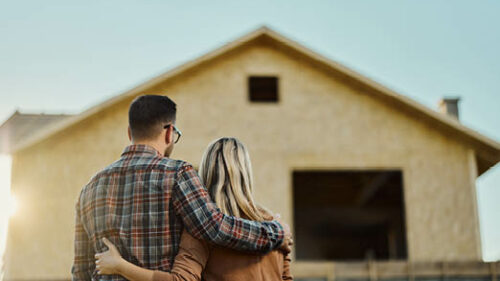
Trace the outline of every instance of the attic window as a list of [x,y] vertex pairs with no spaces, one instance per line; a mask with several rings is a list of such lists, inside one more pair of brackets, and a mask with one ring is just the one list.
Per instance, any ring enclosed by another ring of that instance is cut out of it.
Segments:
[[257,102],[274,103],[278,102],[278,78],[274,76],[250,76],[248,80],[249,98],[251,102]]

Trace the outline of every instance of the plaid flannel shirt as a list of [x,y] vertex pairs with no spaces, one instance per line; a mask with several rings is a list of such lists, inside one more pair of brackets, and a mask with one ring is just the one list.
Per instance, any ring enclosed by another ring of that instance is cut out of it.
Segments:
[[115,244],[125,259],[141,267],[155,270],[170,271],[179,247],[181,233],[184,228],[195,237],[222,246],[238,250],[259,253],[267,253],[280,245],[284,237],[282,226],[276,222],[255,222],[224,215],[214,204],[196,172],[191,165],[183,161],[166,158],[153,148],[145,145],[131,145],[126,148],[120,159],[95,175],[83,189],[76,205],[76,219],[74,248],[75,252],[72,270],[72,280],[126,280],[122,277],[114,275],[96,275],[94,253],[106,251],[107,247],[102,243],[101,238],[106,237]]

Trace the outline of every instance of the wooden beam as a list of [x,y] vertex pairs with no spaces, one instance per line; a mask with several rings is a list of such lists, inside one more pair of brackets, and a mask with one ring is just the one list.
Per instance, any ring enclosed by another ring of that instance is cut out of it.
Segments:
[[297,278],[326,278],[327,280],[350,279],[360,279],[381,280],[395,278],[408,278],[409,281],[413,280],[432,277],[445,279],[452,277],[490,277],[492,281],[498,281],[498,273],[500,270],[500,262],[461,261],[433,262],[386,261],[366,261],[362,262],[294,262],[291,266],[293,275]]
[[361,192],[356,200],[356,205],[359,207],[363,206],[375,195],[379,188],[381,188],[389,179],[391,175],[391,174],[387,172],[379,174],[375,177],[367,184],[363,187]]

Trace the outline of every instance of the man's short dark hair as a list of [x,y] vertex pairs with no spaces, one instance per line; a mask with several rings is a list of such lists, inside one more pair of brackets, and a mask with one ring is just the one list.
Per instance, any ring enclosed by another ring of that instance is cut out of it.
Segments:
[[152,139],[158,136],[163,128],[163,126],[169,123],[175,123],[176,117],[176,105],[169,97],[158,95],[143,95],[136,98],[131,104],[129,110],[129,124],[131,131],[132,138],[135,140],[143,140]]

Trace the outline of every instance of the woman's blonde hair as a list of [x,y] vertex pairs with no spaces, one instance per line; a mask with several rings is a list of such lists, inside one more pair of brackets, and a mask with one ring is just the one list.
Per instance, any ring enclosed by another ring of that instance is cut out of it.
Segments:
[[216,204],[224,214],[239,217],[243,216],[248,219],[256,221],[261,221],[265,220],[264,214],[261,208],[256,205],[253,198],[253,188],[252,169],[249,155],[245,145],[235,138],[225,137],[214,141],[207,148],[202,158],[200,165],[199,173],[202,180]]

